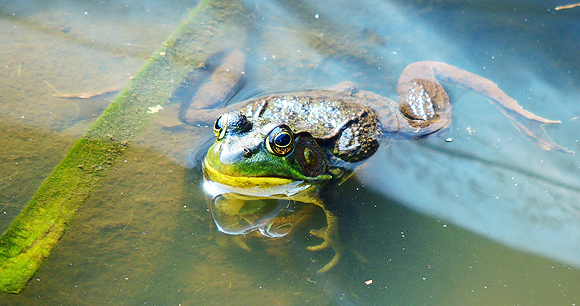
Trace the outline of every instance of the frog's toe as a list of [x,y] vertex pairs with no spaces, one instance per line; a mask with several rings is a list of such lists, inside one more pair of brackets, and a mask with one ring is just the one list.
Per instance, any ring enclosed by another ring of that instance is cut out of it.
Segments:
[[320,251],[328,248],[329,246],[329,244],[326,240],[321,243],[321,244],[313,246],[309,246],[308,245],[307,250],[312,251]]
[[320,251],[326,249],[330,246],[326,233],[327,228],[325,227],[323,228],[318,230],[314,229],[311,229],[309,233],[313,236],[317,237],[318,238],[323,239],[323,242],[318,245],[313,246],[309,246],[308,245],[307,250],[314,251]]
[[319,274],[322,274],[326,272],[338,264],[340,260],[342,253],[335,250],[336,251],[335,255],[332,260],[319,270],[315,273]]
[[314,229],[311,229],[309,233],[314,236],[318,238],[325,239],[326,239],[326,227],[325,227],[318,230]]
[[338,264],[342,255],[342,249],[340,245],[336,240],[332,239],[333,234],[328,232],[328,226],[319,230],[311,230],[310,234],[318,238],[324,239],[321,244],[307,247],[307,250],[314,251],[318,251],[326,249],[330,247],[334,250],[335,254],[332,260],[319,270],[318,269],[317,274],[321,274],[326,272]]

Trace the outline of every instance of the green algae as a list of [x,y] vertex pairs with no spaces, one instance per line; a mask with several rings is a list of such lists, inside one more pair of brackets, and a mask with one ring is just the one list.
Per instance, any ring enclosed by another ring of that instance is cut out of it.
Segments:
[[153,58],[149,60],[132,81],[119,95],[87,132],[71,149],[67,155],[44,182],[27,205],[0,238],[0,290],[12,293],[17,293],[24,289],[29,279],[34,275],[74,218],[78,209],[86,199],[90,197],[97,187],[134,139],[147,128],[155,115],[150,108],[163,104],[168,100],[184,78],[193,70],[203,64],[211,54],[219,51],[221,40],[238,36],[243,29],[239,25],[233,26],[237,15],[242,9],[238,2],[232,1],[216,1],[208,0],[202,2],[190,14]]

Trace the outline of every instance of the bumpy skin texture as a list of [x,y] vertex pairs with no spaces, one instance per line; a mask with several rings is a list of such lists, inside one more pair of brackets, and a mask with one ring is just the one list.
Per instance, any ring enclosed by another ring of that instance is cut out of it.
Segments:
[[[566,153],[574,153],[554,143],[544,131],[541,125],[560,123],[539,117],[525,110],[491,81],[447,64],[435,62],[418,62],[408,66],[400,77],[397,92],[397,102],[370,92],[359,91],[350,83],[343,83],[327,90],[313,90],[294,93],[270,95],[249,100],[241,105],[228,106],[220,110],[210,109],[216,105],[213,101],[205,101],[206,108],[196,102],[191,102],[198,108],[189,110],[181,119],[188,123],[195,124],[217,118],[219,112],[225,113],[215,123],[216,141],[209,150],[204,161],[205,177],[222,185],[230,185],[235,191],[250,195],[260,190],[260,196],[284,197],[319,206],[326,213],[327,227],[310,233],[324,240],[320,245],[309,247],[313,252],[331,247],[335,252],[335,257],[317,273],[324,273],[336,265],[346,249],[341,245],[338,230],[338,217],[333,211],[339,203],[325,203],[324,194],[347,179],[360,163],[375,153],[381,143],[389,139],[403,140],[418,139],[444,133],[450,128],[452,111],[447,95],[437,79],[474,91],[483,96],[511,121],[530,141],[546,151],[552,149]],[[287,137],[280,138],[279,144],[273,140],[276,129],[286,131]],[[236,56],[227,56],[222,65],[228,65],[227,61]],[[277,149],[285,154],[276,154]]]
[[346,162],[355,162],[363,160],[371,156],[379,148],[379,142],[382,138],[382,128],[375,111],[368,107],[353,101],[357,98],[346,93],[327,90],[318,90],[289,95],[272,95],[256,99],[239,111],[251,118],[266,118],[269,122],[289,125],[296,133],[303,132],[308,132],[314,137],[321,147],[327,150],[334,156]]

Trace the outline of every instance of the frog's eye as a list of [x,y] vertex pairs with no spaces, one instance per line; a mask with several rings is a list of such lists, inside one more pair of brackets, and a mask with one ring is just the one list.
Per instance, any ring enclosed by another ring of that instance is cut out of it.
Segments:
[[222,128],[220,122],[220,118],[221,120],[222,116],[221,114],[215,122],[214,125],[214,133],[218,134],[218,131]]
[[265,143],[268,150],[271,153],[278,156],[285,156],[291,153],[294,147],[294,136],[292,132],[288,126],[284,125],[280,125],[271,131],[266,139]]
[[225,134],[225,132],[227,125],[227,117],[228,116],[220,115],[216,121],[215,120],[213,131],[214,129],[214,134],[218,140],[222,139]]
[[238,111],[227,113],[222,115],[215,121],[214,126],[214,133],[218,141],[224,138],[227,132],[233,135],[240,135],[247,132],[251,130],[253,125],[252,124],[245,115]]

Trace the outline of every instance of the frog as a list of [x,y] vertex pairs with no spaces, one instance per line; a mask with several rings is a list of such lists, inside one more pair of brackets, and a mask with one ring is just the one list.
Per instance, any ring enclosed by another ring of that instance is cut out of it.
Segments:
[[[288,218],[288,205],[264,204],[266,199],[285,200],[313,204],[323,210],[326,220],[326,227],[311,230],[309,234],[322,240],[319,244],[307,247],[311,251],[334,250],[334,257],[318,270],[318,274],[327,272],[338,264],[348,248],[341,243],[338,214],[341,204],[328,195],[353,175],[357,168],[389,141],[418,140],[445,134],[450,128],[452,121],[452,107],[447,94],[440,81],[475,92],[484,97],[512,122],[517,129],[539,148],[571,154],[575,153],[551,141],[542,126],[546,124],[557,124],[561,121],[545,119],[524,109],[490,80],[451,65],[440,62],[422,61],[409,64],[400,75],[397,86],[397,102],[369,91],[359,90],[354,83],[344,82],[327,89],[314,89],[258,96],[237,104],[224,106],[225,101],[210,100],[200,86],[202,97],[191,103],[192,107],[180,114],[180,119],[190,125],[205,123],[213,125],[214,139],[203,159],[202,166],[205,190],[213,199],[215,206],[234,215],[247,224],[240,229],[228,230],[216,219],[216,223],[221,230],[230,234],[244,234],[256,230],[269,237],[282,237],[292,228],[282,221]],[[220,66],[216,68],[212,79],[221,81],[209,83],[210,95],[228,98],[244,73],[244,55],[238,50],[225,56]],[[254,203],[251,209],[244,203]]]

